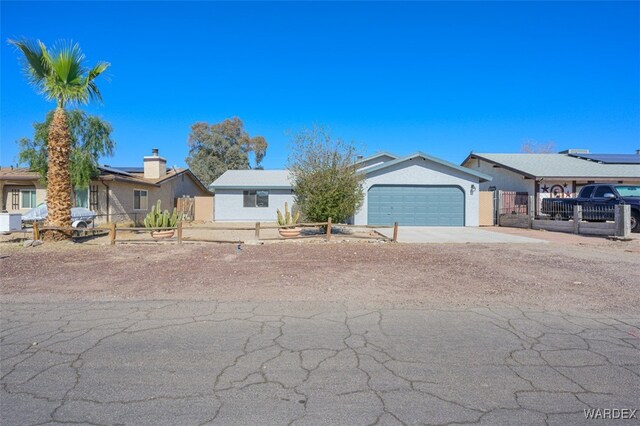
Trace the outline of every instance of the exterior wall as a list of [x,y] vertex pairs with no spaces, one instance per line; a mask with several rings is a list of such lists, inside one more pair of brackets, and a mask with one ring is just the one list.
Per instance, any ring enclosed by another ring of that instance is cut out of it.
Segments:
[[[109,182],[109,221],[114,222],[133,221],[138,224],[142,222],[144,218],[151,208],[159,200],[161,200],[162,208],[165,209],[172,207],[172,200],[164,193],[159,188],[125,182]],[[148,201],[146,209],[134,210],[134,190],[144,190],[148,191]]]
[[480,159],[473,159],[464,164],[465,167],[475,170],[488,175],[494,178],[489,182],[484,182],[480,184],[480,191],[488,191],[490,187],[496,187],[496,190],[522,192],[526,192],[533,195],[535,191],[535,183],[533,179],[525,179],[522,175],[503,168],[494,168],[492,164]]
[[291,189],[269,189],[269,207],[260,208],[256,207],[246,209],[243,205],[243,189],[223,189],[219,188],[215,190],[214,205],[214,211],[215,221],[222,221],[253,222],[259,221],[264,222],[275,222],[277,214],[275,210],[284,208],[284,203],[287,202],[290,207],[293,206],[294,200]]
[[[190,176],[184,174],[164,182],[159,187],[135,183],[114,181],[108,182],[110,195],[109,200],[109,219],[114,222],[125,221],[133,221],[140,224],[146,215],[156,203],[160,199],[162,209],[171,210],[176,206],[176,198],[187,196],[193,197],[209,194],[193,181]],[[148,190],[148,202],[147,209],[134,210],[133,205],[134,200],[133,198],[134,190]],[[104,207],[103,201],[103,197],[100,197],[100,209]],[[105,192],[104,203],[106,203],[106,190]]]
[[162,184],[163,187],[168,186],[173,193],[175,198],[187,196],[191,197],[202,196],[213,196],[210,192],[204,190],[194,181],[190,175],[185,173],[175,178],[169,180]]
[[[22,189],[36,189],[36,206],[46,201],[46,189],[40,184],[36,182],[34,183],[26,182],[23,184],[14,185],[10,184],[2,186],[2,198],[0,204],[0,211],[4,208],[10,213],[19,213],[23,214],[31,210],[30,208],[22,209],[24,208],[12,209],[12,190],[15,189],[21,190]],[[19,201],[19,206],[21,206],[21,198]]]
[[[462,188],[465,195],[465,226],[479,226],[479,178],[471,176],[448,167],[419,158],[397,164],[388,168],[376,171],[368,175],[364,183],[365,195],[363,205],[354,217],[354,225],[366,225],[368,220],[368,190],[374,185],[379,184],[402,185],[456,185]],[[471,195],[471,187],[472,183],[477,188]]]

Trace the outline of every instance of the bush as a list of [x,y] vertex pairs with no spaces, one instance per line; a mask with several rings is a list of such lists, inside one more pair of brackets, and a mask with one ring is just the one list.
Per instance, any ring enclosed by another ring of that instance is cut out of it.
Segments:
[[315,126],[311,129],[306,129],[295,135],[292,142],[292,149],[289,159],[289,169],[292,175],[294,196],[295,202],[305,219],[314,222],[326,222],[330,216],[334,223],[341,223],[352,217],[362,205],[364,194],[362,185],[364,176],[358,173],[354,161],[358,153],[354,143],[332,138],[323,128]]

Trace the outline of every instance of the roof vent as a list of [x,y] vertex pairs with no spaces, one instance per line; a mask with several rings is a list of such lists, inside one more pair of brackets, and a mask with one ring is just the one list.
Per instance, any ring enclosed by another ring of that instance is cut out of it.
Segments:
[[566,149],[568,150],[560,151],[559,154],[588,154],[591,152],[587,149]]

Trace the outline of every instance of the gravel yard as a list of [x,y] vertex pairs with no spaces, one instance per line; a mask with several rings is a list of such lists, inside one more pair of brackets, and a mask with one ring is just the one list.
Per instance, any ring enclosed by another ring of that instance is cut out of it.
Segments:
[[337,301],[399,307],[482,306],[498,303],[566,310],[621,311],[637,310],[640,300],[640,266],[637,241],[616,242],[599,239],[598,243],[500,244],[399,244],[372,242],[285,242],[255,246],[243,245],[239,252],[234,244],[119,244],[115,246],[94,244],[52,243],[26,249],[15,243],[0,243],[0,278],[2,295],[5,300],[46,300],[69,299],[89,300],[160,299],[257,301]]

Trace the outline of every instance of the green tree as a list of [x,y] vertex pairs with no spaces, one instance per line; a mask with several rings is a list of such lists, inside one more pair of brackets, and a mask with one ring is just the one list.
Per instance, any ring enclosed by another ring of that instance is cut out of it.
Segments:
[[310,129],[305,129],[293,136],[288,168],[291,173],[295,202],[305,219],[314,222],[325,222],[330,216],[335,223],[343,222],[353,216],[361,206],[364,198],[363,183],[363,175],[358,173],[354,161],[359,151],[353,142],[346,142],[341,139],[332,139],[327,131],[321,127],[315,126]]
[[[251,137],[245,129],[242,121],[235,117],[212,125],[203,122],[199,122],[192,125],[188,141],[189,147],[189,156],[185,159],[192,172],[203,182],[207,185],[211,183],[226,171],[236,169],[261,168],[260,164],[266,154],[267,143],[264,137],[260,136]],[[254,164],[252,168],[249,160],[249,153],[254,153]]]
[[[91,179],[98,174],[98,158],[113,155],[115,143],[111,138],[112,126],[97,116],[89,116],[81,110],[69,110],[67,114],[69,133],[71,139],[70,148],[70,175],[72,187],[86,188],[89,184]],[[33,139],[21,138],[18,142],[20,149],[18,156],[18,162],[27,164],[31,170],[38,172],[42,181],[46,186],[48,171],[48,149],[49,131],[54,115],[54,110],[47,114],[44,122],[34,123],[34,134]]]
[[[47,181],[48,185],[47,198],[48,212],[46,225],[65,227],[69,227],[71,223],[71,192],[72,182],[70,169],[71,145],[72,140],[65,106],[76,104],[85,104],[92,100],[101,100],[101,94],[94,80],[110,66],[105,62],[100,62],[90,69],[85,67],[85,57],[78,44],[62,42],[50,52],[41,41],[34,42],[26,39],[8,41],[23,54],[25,73],[30,84],[49,101],[53,101],[57,104],[48,130],[47,157]],[[69,237],[69,233],[52,233],[52,237],[56,239]]]

